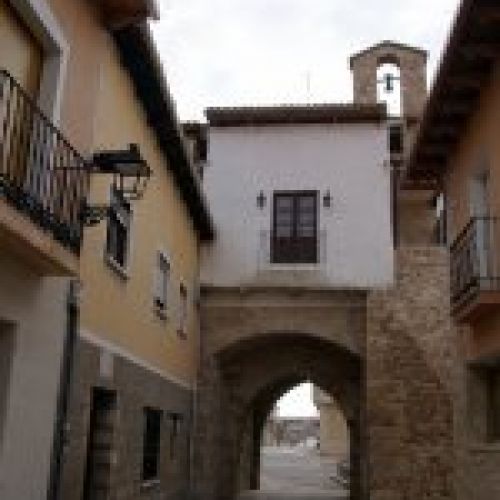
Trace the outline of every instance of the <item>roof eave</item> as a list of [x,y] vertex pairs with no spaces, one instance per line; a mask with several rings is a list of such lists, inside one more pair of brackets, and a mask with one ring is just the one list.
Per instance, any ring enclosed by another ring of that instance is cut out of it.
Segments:
[[[447,168],[449,157],[455,147],[463,128],[473,114],[483,86],[500,55],[500,35],[480,46],[477,42],[477,30],[482,30],[477,18],[484,17],[484,9],[496,10],[496,17],[491,17],[496,24],[493,32],[500,33],[500,6],[491,7],[491,3],[483,0],[463,0],[454,22],[423,114],[422,119],[407,165],[407,178],[412,179],[442,177]],[[480,57],[470,56],[473,49]],[[465,95],[470,96],[466,100]]]
[[137,24],[113,31],[113,35],[121,56],[122,63],[129,73],[133,83],[137,97],[146,112],[148,124],[154,132],[161,150],[167,160],[166,164],[172,173],[196,230],[203,241],[213,239],[215,234],[215,228],[205,199],[198,181],[194,173],[185,145],[179,122],[176,115],[175,106],[164,76],[162,67],[149,27],[145,24]]

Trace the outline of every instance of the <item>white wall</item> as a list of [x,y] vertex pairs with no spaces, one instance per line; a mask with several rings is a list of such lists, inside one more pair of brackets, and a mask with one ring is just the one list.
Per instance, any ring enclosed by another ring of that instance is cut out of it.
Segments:
[[15,257],[6,255],[0,250],[0,335],[10,335],[9,342],[0,342],[0,349],[4,350],[0,356],[0,360],[10,357],[10,365],[0,372],[5,379],[0,380],[0,387],[3,381],[7,387],[0,390],[0,395],[3,399],[0,406],[5,412],[0,421],[4,431],[0,433],[0,500],[38,500],[45,498],[49,473],[62,352],[66,328],[66,294],[69,281],[65,278],[42,278],[35,275]]
[[[241,286],[270,281],[275,284],[302,284],[360,288],[384,286],[392,282],[393,258],[390,219],[390,172],[388,166],[386,125],[364,124],[338,124],[334,125],[293,125],[254,127],[211,128],[209,138],[209,154],[204,179],[204,185],[217,229],[216,241],[203,249],[202,283],[220,286]],[[286,266],[286,271],[276,265],[264,270],[259,258],[259,230],[269,230],[271,226],[272,194],[274,190],[319,190],[319,229],[326,233],[325,258],[319,266]],[[322,197],[328,189],[332,193],[331,209],[323,208]],[[264,209],[257,208],[256,198],[262,189],[267,199]]]

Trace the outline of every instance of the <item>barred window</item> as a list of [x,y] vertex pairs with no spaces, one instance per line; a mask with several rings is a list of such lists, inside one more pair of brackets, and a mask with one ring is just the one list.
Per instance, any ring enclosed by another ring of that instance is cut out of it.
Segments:
[[126,201],[114,190],[111,195],[111,206],[108,221],[106,247],[106,255],[116,264],[122,268],[126,269],[128,262],[128,257],[130,230],[131,214],[130,204]]

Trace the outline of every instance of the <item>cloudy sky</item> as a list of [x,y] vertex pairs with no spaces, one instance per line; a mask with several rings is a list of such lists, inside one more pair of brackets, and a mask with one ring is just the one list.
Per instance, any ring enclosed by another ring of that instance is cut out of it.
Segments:
[[433,74],[459,0],[184,0],[158,0],[161,11],[161,20],[153,24],[155,36],[181,119],[200,119],[206,106],[222,105],[348,101],[352,98],[350,74],[348,63],[349,55],[383,39],[394,39],[430,50],[429,76]]
[[[351,79],[347,58],[353,53],[386,38],[425,48],[430,51],[429,78],[431,82],[459,0],[188,0],[158,0],[161,11],[161,20],[152,25],[165,69],[181,120],[202,119],[204,107],[218,105],[236,105],[317,102],[343,102],[352,100]],[[280,414],[289,416],[315,414],[310,395],[310,385],[306,384],[289,393],[280,403]]]

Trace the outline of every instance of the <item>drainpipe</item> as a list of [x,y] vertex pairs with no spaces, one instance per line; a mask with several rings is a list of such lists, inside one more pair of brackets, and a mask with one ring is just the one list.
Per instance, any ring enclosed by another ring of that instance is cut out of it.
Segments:
[[79,317],[79,304],[78,300],[79,282],[76,280],[71,280],[68,288],[66,307],[66,332],[64,341],[59,382],[59,390],[57,398],[57,403],[50,466],[47,494],[47,500],[59,500],[60,496],[61,470],[65,446],[67,442],[67,419],[71,386],[71,381],[74,363],[76,342],[77,342]]

